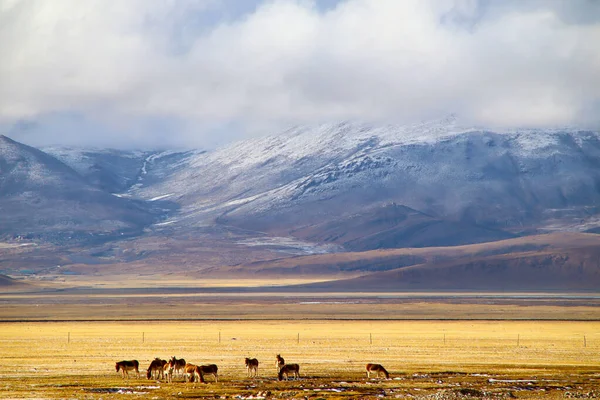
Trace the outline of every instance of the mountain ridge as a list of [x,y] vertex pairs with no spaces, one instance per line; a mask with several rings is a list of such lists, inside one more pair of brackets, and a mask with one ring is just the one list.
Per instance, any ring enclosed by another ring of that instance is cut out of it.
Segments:
[[[403,126],[375,126],[350,122],[293,128],[276,135],[235,143],[213,151],[136,151],[46,148],[52,156],[43,156],[6,138],[2,140],[23,154],[18,158],[0,155],[0,191],[7,189],[9,180],[16,195],[0,197],[0,207],[30,206],[28,213],[6,213],[3,236],[10,238],[20,234],[18,218],[46,213],[50,204],[65,213],[67,229],[59,223],[45,225],[29,220],[25,225],[38,241],[61,230],[66,238],[76,232],[95,236],[94,246],[65,248],[66,239],[53,251],[67,254],[61,258],[66,265],[77,265],[76,273],[112,271],[126,266],[152,274],[167,268],[170,272],[217,276],[241,274],[246,267],[250,277],[254,266],[269,274],[332,274],[344,279],[364,273],[383,286],[387,281],[376,274],[394,270],[394,265],[412,265],[421,259],[412,253],[373,261],[368,258],[369,251],[402,248],[445,248],[432,265],[458,270],[464,278],[467,264],[478,270],[497,269],[501,259],[511,265],[562,264],[561,254],[576,259],[571,246],[563,248],[528,247],[535,254],[527,256],[519,245],[511,250],[520,256],[512,259],[491,254],[477,256],[477,261],[457,257],[457,267],[444,264],[460,246],[523,238],[550,232],[594,232],[600,229],[600,133],[575,129],[493,131],[460,126],[454,118]],[[43,159],[20,175],[8,174],[8,167],[36,154]],[[332,253],[333,266],[325,261],[303,268],[302,255]],[[27,178],[32,171],[53,172],[45,182]],[[349,252],[361,252],[349,265],[334,260]],[[287,267],[268,266],[270,260],[284,259]],[[31,184],[34,201],[22,201]],[[55,182],[69,190],[58,190],[47,182]],[[60,198],[60,208],[46,198]],[[586,235],[576,240],[590,240]]]
[[132,200],[118,198],[90,184],[74,170],[57,159],[40,150],[22,144],[5,137],[0,137],[0,208],[2,212],[0,216],[0,235],[11,237],[37,238],[43,240],[78,240],[88,236],[129,233],[151,223],[155,218],[151,211],[145,208],[138,202]]

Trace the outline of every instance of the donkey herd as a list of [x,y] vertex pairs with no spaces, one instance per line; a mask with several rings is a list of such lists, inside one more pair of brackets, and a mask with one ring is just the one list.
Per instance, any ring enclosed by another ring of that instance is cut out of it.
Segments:
[[[199,366],[191,363],[187,363],[185,359],[178,359],[174,356],[169,360],[164,360],[157,357],[149,365],[146,375],[147,379],[163,379],[170,383],[172,382],[175,375],[183,378],[184,382],[195,382],[206,383],[204,377],[211,374],[218,383],[218,366],[214,364],[204,365]],[[298,363],[286,364],[284,359],[279,353],[276,357],[276,365],[278,376],[278,380],[289,379],[290,376],[297,380],[301,377],[299,373],[300,367]],[[117,362],[115,366],[117,373],[121,372],[123,377],[129,378],[129,372],[134,372],[138,378],[140,377],[139,368],[139,362],[135,360]],[[382,375],[389,380],[389,373],[382,365],[369,363],[366,367],[367,379],[372,373],[378,377]],[[259,362],[256,358],[245,358],[245,364],[248,377],[257,377]]]

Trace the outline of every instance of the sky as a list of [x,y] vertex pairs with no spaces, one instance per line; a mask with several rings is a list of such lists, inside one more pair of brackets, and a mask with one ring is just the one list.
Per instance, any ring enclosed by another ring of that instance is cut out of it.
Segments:
[[373,123],[410,123],[457,114],[463,123],[494,127],[536,127],[579,126],[594,129],[600,127],[600,1],[590,0],[104,0],[0,0],[0,133],[37,147],[54,144],[78,146],[212,148],[232,141],[276,132],[290,126],[350,120]]

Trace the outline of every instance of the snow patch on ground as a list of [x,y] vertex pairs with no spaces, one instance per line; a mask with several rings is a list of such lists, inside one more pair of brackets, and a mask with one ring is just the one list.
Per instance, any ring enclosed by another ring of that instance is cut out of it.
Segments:
[[173,224],[179,221],[175,220],[170,220],[168,221],[162,222],[154,224],[156,226],[165,226]]
[[255,200],[263,195],[263,193],[261,193],[256,195],[248,197],[230,201],[224,204],[223,206],[232,206],[244,204],[252,201]]
[[294,238],[286,237],[262,237],[258,238],[254,238],[242,240],[236,243],[250,247],[267,247],[274,248],[280,251],[284,252],[302,254],[325,254],[340,251],[339,246],[327,244],[328,245],[321,245],[302,241]]
[[171,194],[167,194],[154,197],[148,200],[149,201],[156,201],[164,199],[169,197],[173,195],[175,193],[169,193]]

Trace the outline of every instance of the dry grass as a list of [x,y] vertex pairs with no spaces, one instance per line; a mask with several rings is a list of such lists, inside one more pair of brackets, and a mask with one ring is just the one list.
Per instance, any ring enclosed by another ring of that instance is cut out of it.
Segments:
[[498,295],[475,293],[447,294],[439,293],[292,293],[282,292],[278,293],[192,292],[188,293],[179,291],[148,293],[148,291],[112,292],[93,291],[81,293],[67,291],[60,293],[22,293],[0,294],[0,321],[30,320],[151,319],[373,319],[491,319],[600,320],[600,299],[596,296],[545,296],[539,293],[528,297],[524,294],[512,297],[506,293]]
[[[122,388],[126,391],[143,392],[150,398],[212,398],[223,396],[252,396],[269,391],[272,397],[316,398],[374,398],[380,395],[395,397],[413,396],[451,398],[481,396],[500,398],[514,395],[520,398],[543,397],[563,398],[567,392],[573,395],[593,395],[600,382],[600,322],[494,321],[204,321],[200,322],[140,322],[2,323],[0,335],[0,398],[78,398],[87,399],[126,398],[114,392]],[[114,371],[114,361],[138,358],[144,371],[153,357],[167,358],[174,355],[195,363],[215,363],[220,366],[219,384],[198,385],[176,382],[169,384],[141,379],[122,380]],[[275,377],[274,355],[280,352],[288,362],[300,363],[302,379],[296,382],[276,382]],[[366,380],[363,367],[366,362],[379,362],[388,368],[394,379],[388,381]],[[247,379],[243,363],[244,356],[260,359],[259,379]]]

